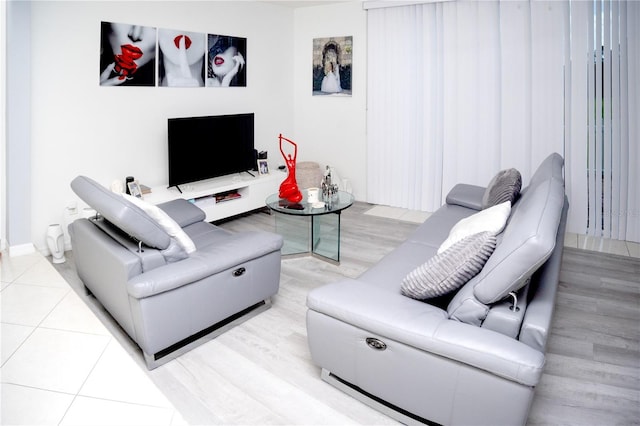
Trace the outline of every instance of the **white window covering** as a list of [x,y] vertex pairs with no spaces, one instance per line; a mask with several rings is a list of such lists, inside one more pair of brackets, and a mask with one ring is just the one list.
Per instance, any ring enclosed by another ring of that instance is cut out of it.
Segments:
[[[457,1],[368,10],[368,202],[431,211],[438,208],[453,185],[463,182],[485,185],[500,168],[515,167],[522,172],[525,184],[538,164],[552,151],[565,156],[567,191],[570,201],[569,231],[595,234],[633,241],[640,240],[638,153],[638,77],[639,2],[582,1]],[[605,66],[594,64],[594,48],[605,46],[600,62]]]

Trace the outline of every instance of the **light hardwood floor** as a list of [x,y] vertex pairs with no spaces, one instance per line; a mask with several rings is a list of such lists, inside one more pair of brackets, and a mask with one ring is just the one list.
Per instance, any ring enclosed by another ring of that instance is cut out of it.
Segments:
[[[190,424],[396,424],[393,420],[365,406],[320,380],[320,370],[312,364],[306,340],[305,301],[308,290],[345,277],[356,277],[403,241],[417,227],[415,223],[383,218],[364,214],[372,205],[357,203],[342,214],[341,264],[337,266],[317,259],[307,257],[283,260],[280,291],[273,299],[273,307],[215,339],[148,373],[150,377]],[[640,425],[640,259],[566,248],[564,258],[552,333],[549,343],[545,372],[537,389],[528,424],[597,425]],[[275,230],[274,215],[255,213],[220,224],[224,228],[234,230]],[[111,330],[140,366],[144,368],[141,356],[135,346],[93,300],[84,298],[92,309]],[[70,261],[58,270],[75,289],[81,288]]]

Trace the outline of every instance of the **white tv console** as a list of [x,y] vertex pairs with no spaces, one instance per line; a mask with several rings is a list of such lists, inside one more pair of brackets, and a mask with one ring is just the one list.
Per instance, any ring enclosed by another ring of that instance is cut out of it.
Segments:
[[278,192],[280,183],[286,178],[286,172],[276,169],[267,174],[262,175],[252,171],[255,177],[245,172],[206,180],[188,184],[180,185],[181,192],[175,187],[160,186],[151,188],[151,193],[143,195],[146,201],[156,204],[180,198],[186,199],[194,203],[206,213],[206,221],[212,222],[265,207],[265,200],[269,195]]

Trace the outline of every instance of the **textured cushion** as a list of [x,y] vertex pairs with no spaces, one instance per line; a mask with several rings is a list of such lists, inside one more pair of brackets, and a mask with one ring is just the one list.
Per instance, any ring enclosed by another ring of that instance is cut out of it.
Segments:
[[438,254],[442,253],[447,249],[457,242],[468,236],[482,232],[489,232],[496,235],[503,230],[511,210],[511,204],[508,200],[500,204],[480,211],[470,216],[460,220],[450,231],[447,239],[443,242],[438,250]]
[[467,237],[457,242],[442,253],[434,256],[408,274],[403,281],[401,287],[401,294],[417,299],[428,299],[444,295],[457,289],[466,283],[480,271],[496,247],[496,236],[489,232],[482,232]]
[[179,246],[182,247],[187,254],[193,253],[196,249],[195,245],[191,239],[182,229],[175,220],[174,220],[164,211],[158,207],[139,198],[123,193],[122,196],[140,208],[159,224],[165,231],[168,235],[174,238]]
[[497,173],[490,182],[485,191],[482,201],[482,207],[486,208],[509,201],[513,204],[521,189],[522,183],[522,178],[520,172],[514,168],[510,168]]

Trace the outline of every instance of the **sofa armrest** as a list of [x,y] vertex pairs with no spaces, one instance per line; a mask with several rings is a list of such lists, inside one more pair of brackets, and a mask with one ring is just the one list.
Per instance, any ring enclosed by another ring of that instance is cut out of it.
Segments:
[[544,354],[510,337],[471,325],[448,319],[445,311],[431,305],[368,284],[357,280],[348,279],[318,288],[310,292],[307,299],[307,306],[312,310],[376,334],[419,349],[478,368],[504,378],[529,386],[535,386],[538,382],[543,370],[545,359]]
[[482,199],[486,188],[479,186],[467,184],[457,184],[451,189],[446,198],[446,203],[451,204],[458,205],[476,210],[482,210]]
[[204,211],[192,203],[184,199],[177,199],[159,204],[157,206],[170,216],[173,220],[177,222],[180,227],[183,228],[189,225],[205,220],[206,215]]

